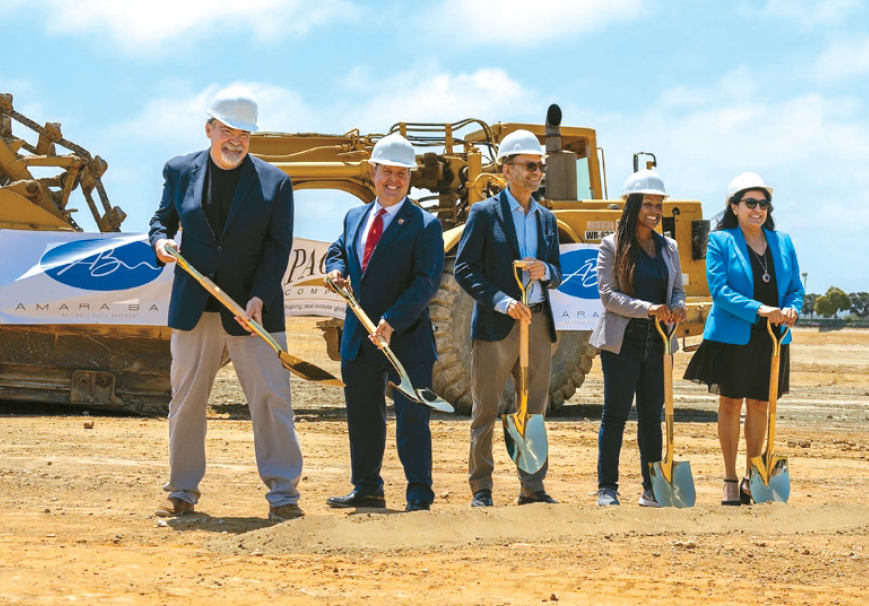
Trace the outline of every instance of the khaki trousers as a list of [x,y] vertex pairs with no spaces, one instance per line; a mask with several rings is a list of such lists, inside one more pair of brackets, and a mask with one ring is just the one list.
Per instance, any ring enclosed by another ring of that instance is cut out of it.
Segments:
[[[266,342],[257,336],[230,336],[223,329],[219,313],[205,312],[193,331],[173,330],[170,343],[172,357],[171,368],[172,399],[170,403],[169,426],[170,480],[163,488],[173,496],[195,504],[200,496],[199,485],[205,473],[206,408],[214,381],[226,351],[231,359],[249,405],[253,427],[255,454],[259,475],[269,489],[266,498],[271,506],[277,507],[299,501],[297,486],[302,472],[302,457],[292,411],[289,372],[282,367],[276,354]],[[286,349],[286,333],[272,333],[282,347]]]
[[[469,482],[472,493],[484,489],[491,490],[493,486],[492,475],[494,468],[492,445],[494,427],[499,415],[500,401],[508,376],[512,375],[517,390],[516,401],[518,406],[519,366],[519,321],[504,340],[494,342],[477,340],[472,340],[472,365],[471,372],[473,405],[470,436]],[[529,334],[529,390],[528,411],[532,414],[545,414],[548,397],[552,358],[552,353],[556,345],[551,342],[546,314],[542,312],[533,313]],[[544,489],[544,481],[548,468],[548,462],[534,474],[529,474],[517,469],[521,485],[521,495],[528,496]]]

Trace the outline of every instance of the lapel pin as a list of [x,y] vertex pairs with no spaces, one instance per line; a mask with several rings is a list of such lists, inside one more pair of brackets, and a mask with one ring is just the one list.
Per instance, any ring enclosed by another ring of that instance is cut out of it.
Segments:
[[398,224],[401,225],[404,223],[404,219],[403,218],[399,218],[398,220]]

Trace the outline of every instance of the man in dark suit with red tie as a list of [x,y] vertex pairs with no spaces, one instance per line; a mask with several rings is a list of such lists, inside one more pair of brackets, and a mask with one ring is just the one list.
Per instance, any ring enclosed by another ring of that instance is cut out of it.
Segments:
[[[341,345],[342,377],[344,381],[350,443],[352,491],[348,495],[328,498],[327,503],[335,508],[382,507],[386,505],[381,470],[386,438],[385,381],[401,382],[396,372],[375,344],[378,338],[384,339],[405,368],[416,389],[432,387],[432,369],[437,357],[434,335],[427,306],[439,287],[444,261],[442,228],[437,219],[407,199],[412,170],[416,168],[415,153],[410,143],[399,134],[382,138],[371,151],[372,177],[377,197],[373,203],[350,210],[345,217],[341,236],[330,247],[326,260],[326,272],[341,287],[348,278],[362,308],[376,326],[376,334],[371,337],[354,313],[347,311]],[[428,510],[434,499],[432,488],[432,454],[428,407],[408,400],[393,389],[398,454],[405,471],[407,511]]]

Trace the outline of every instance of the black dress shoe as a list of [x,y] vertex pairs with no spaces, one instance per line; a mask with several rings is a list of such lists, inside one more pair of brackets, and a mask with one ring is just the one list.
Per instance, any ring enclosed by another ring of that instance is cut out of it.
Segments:
[[426,511],[430,510],[430,505],[428,502],[421,499],[410,499],[407,503],[405,510],[405,512],[422,511]]
[[367,495],[355,490],[344,496],[331,497],[327,499],[327,503],[330,507],[337,508],[358,508],[362,507],[373,508],[386,508],[385,496]]
[[491,490],[486,489],[482,489],[474,492],[473,499],[471,505],[473,507],[492,507],[493,503]]
[[529,496],[520,495],[518,499],[518,505],[523,505],[535,503],[541,503],[554,504],[559,503],[544,491],[541,490]]

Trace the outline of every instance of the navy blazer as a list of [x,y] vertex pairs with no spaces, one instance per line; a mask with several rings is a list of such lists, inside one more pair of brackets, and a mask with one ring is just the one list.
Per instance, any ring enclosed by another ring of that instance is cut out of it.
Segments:
[[[754,285],[748,246],[739,227],[712,232],[708,241],[706,263],[708,287],[713,300],[713,306],[705,324],[704,339],[738,345],[748,344],[751,326],[760,320],[757,312],[761,305],[759,301],[753,299]],[[778,306],[783,309],[790,307],[801,313],[804,292],[799,267],[794,247],[788,235],[763,228],[774,264],[778,297]],[[792,334],[788,334],[782,344],[790,343]]]
[[[459,245],[454,273],[457,282],[475,301],[471,330],[471,339],[486,341],[499,341],[505,338],[513,328],[515,320],[511,317],[495,310],[495,305],[506,295],[521,302],[521,291],[513,273],[513,261],[521,259],[519,243],[506,192],[472,205]],[[538,226],[538,247],[536,258],[548,264],[550,280],[542,283],[545,301],[544,309],[547,316],[551,338],[554,343],[557,338],[548,289],[557,288],[561,282],[560,252],[556,219],[550,211],[540,206]]]
[[[326,258],[326,273],[339,269],[343,277],[350,279],[354,293],[362,308],[376,326],[382,317],[394,330],[389,346],[403,364],[437,360],[436,346],[428,306],[440,286],[444,260],[442,227],[437,219],[405,198],[402,207],[392,219],[380,239],[363,274],[355,246],[374,203],[352,208],[344,218],[342,235],[329,248]],[[388,364],[386,358],[368,339],[368,331],[348,307],[342,336],[341,358],[354,361],[362,348],[367,358]]]
[[[282,281],[288,264],[293,232],[293,193],[290,178],[277,168],[248,154],[242,162],[238,183],[222,233],[214,234],[204,211],[202,201],[209,149],[169,160],[163,169],[164,185],[160,206],[151,220],[149,236],[152,247],[161,239],[174,239],[180,225],[183,231],[182,254],[193,267],[212,280],[243,308],[253,296],[263,300],[263,327],[270,332],[286,331]],[[193,330],[201,317],[209,296],[208,292],[180,267],[176,267],[169,310],[169,326],[181,330]],[[222,325],[229,335],[242,336],[250,334],[235,321],[232,313],[221,305]]]

